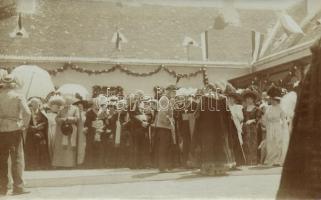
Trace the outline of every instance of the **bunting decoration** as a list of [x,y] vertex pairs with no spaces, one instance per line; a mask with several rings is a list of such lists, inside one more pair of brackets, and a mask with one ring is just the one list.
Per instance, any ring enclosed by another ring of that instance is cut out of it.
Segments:
[[251,36],[252,42],[252,55],[251,53],[252,59],[251,64],[252,64],[258,60],[259,60],[261,53],[261,51],[263,46],[264,38],[264,34],[261,33],[253,30],[251,31],[252,35],[252,38]]
[[204,31],[201,35],[201,43],[202,53],[202,57],[203,61],[207,61],[209,59],[208,52],[208,31]]
[[290,36],[292,34],[304,34],[304,33],[299,24],[297,24],[295,20],[289,15],[285,13],[283,13],[280,18],[280,20],[282,27],[288,36]]
[[119,51],[121,51],[121,43],[127,43],[128,41],[123,34],[119,31],[118,31],[114,33],[112,39],[112,41],[110,42],[115,43],[115,48]]

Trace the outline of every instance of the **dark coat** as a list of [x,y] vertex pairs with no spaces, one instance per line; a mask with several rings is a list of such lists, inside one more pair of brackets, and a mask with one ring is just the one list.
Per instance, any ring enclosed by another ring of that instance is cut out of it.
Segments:
[[321,111],[321,98],[320,93],[321,79],[321,39],[312,48],[312,64],[310,70],[303,81],[301,90],[298,96],[298,99],[295,111],[295,116],[293,122],[293,127],[288,152],[285,161],[280,185],[278,193],[278,199],[321,199],[321,137],[320,131]]
[[36,114],[35,118],[37,122],[37,124],[33,120],[33,116],[30,122],[26,137],[25,150],[25,152],[26,168],[30,170],[41,169],[48,169],[50,166],[50,161],[48,141],[48,120],[45,115],[42,111],[40,111]]

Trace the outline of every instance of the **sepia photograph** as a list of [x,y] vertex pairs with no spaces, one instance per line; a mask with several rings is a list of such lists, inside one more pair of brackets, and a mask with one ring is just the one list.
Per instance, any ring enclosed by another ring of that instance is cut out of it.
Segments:
[[11,200],[52,199],[56,200],[91,199],[173,199],[245,199],[290,200],[321,199],[321,0],[0,0],[0,200]]

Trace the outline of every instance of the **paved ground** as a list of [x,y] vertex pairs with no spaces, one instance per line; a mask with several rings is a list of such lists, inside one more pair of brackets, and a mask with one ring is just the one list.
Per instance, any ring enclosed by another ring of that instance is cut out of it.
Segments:
[[165,174],[160,174],[153,170],[130,170],[126,169],[110,170],[86,170],[61,171],[45,172],[30,172],[26,174],[27,186],[32,193],[27,195],[17,196],[9,196],[2,199],[46,199],[50,198],[59,199],[83,198],[88,199],[102,198],[115,199],[158,199],[165,198],[176,199],[201,198],[214,199],[221,198],[238,199],[274,199],[279,183],[281,168],[271,168],[267,169],[259,168],[244,168],[240,171],[232,171],[228,176],[218,177],[203,177],[199,175],[197,171],[178,170],[174,172]]

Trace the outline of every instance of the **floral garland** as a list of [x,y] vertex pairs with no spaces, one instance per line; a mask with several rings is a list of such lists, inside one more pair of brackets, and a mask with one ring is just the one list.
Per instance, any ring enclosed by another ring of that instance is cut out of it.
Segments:
[[288,72],[283,79],[275,80],[277,81],[272,81],[270,77],[262,77],[262,75],[255,76],[248,88],[256,88],[256,90],[261,92],[266,91],[267,91],[269,87],[273,84],[278,87],[284,88],[288,90],[293,90],[293,84],[302,80],[297,74],[298,73],[300,73],[300,71],[297,66],[293,66],[295,67],[291,67]]
[[[108,69],[94,70],[96,69],[89,69],[81,67],[75,64],[69,63],[67,63],[63,65],[63,66],[56,69],[48,69],[46,70],[50,75],[55,76],[59,73],[61,73],[67,70],[72,70],[77,72],[86,73],[90,75],[107,74],[115,71],[118,70],[129,75],[139,77],[145,77],[153,75],[158,73],[163,70],[175,78],[176,78],[176,83],[178,83],[180,79],[185,78],[189,79],[190,78],[195,77],[202,73],[203,77],[203,82],[206,86],[208,83],[208,77],[207,70],[206,66],[199,68],[197,71],[185,74],[179,73],[169,68],[164,65],[161,65],[154,70],[152,71],[143,73],[139,72],[135,72],[131,70],[124,66],[117,64]],[[6,69],[10,71],[13,69]]]
[[154,70],[150,72],[141,73],[139,72],[135,72],[130,70],[126,67],[120,65],[116,65],[108,69],[96,70],[83,68],[78,66],[78,65],[68,63],[57,69],[51,70],[47,70],[49,74],[54,75],[54,76],[58,73],[64,72],[66,70],[70,69],[79,72],[81,72],[89,74],[89,75],[96,74],[110,73],[116,71],[114,70],[119,70],[129,75],[143,77],[150,76],[156,74],[162,70],[163,70],[169,74],[176,78],[188,78],[195,77],[198,75],[203,73],[203,76],[206,70],[205,66],[194,72],[189,73],[185,74],[178,73],[174,71],[163,65],[162,65],[158,67]]

